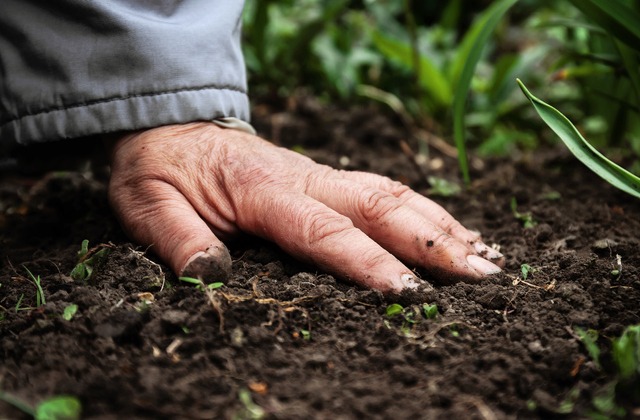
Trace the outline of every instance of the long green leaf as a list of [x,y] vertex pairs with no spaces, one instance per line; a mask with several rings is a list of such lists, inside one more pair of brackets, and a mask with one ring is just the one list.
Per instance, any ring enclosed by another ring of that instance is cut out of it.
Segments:
[[486,10],[479,18],[478,22],[473,26],[479,29],[473,31],[473,37],[469,39],[468,53],[454,91],[453,109],[454,137],[458,153],[459,166],[463,176],[464,182],[468,185],[470,180],[465,142],[465,125],[464,121],[466,100],[474,71],[481,56],[482,51],[490,36],[503,16],[518,0],[503,0],[495,3]]
[[618,0],[570,0],[573,5],[615,37],[637,51],[640,51],[640,14],[633,9],[627,6]]
[[627,171],[609,160],[599,152],[585,140],[573,124],[559,111],[531,94],[522,82],[518,79],[517,81],[525,96],[530,100],[538,114],[547,125],[558,135],[568,148],[577,158],[594,172],[612,185],[640,199],[640,178]]
[[[420,55],[420,73],[418,76],[421,87],[430,95],[433,101],[441,105],[449,106],[452,101],[452,89],[445,77],[435,65],[426,56]],[[385,57],[409,69],[413,68],[413,59],[411,47],[409,44],[393,38],[379,31],[372,33],[372,38],[375,45]]]

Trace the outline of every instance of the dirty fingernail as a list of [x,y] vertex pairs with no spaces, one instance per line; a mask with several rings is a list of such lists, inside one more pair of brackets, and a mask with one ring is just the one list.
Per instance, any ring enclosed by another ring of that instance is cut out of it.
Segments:
[[406,274],[401,275],[401,281],[404,288],[409,289],[414,289],[423,288],[421,291],[430,290],[434,288],[427,282],[412,274]]
[[467,261],[471,267],[472,267],[479,273],[483,275],[489,275],[496,274],[502,271],[498,266],[487,260],[483,258],[476,255],[467,255]]
[[484,258],[490,260],[499,260],[504,258],[504,255],[480,241],[474,243],[474,248],[479,255]]
[[404,288],[409,288],[413,289],[417,288],[420,284],[418,280],[414,275],[410,274],[405,274],[401,275],[401,281],[403,285]]
[[199,278],[206,282],[217,281],[225,281],[230,277],[232,269],[232,262],[231,257],[225,246],[212,246],[203,251],[199,251],[189,258],[180,276]]

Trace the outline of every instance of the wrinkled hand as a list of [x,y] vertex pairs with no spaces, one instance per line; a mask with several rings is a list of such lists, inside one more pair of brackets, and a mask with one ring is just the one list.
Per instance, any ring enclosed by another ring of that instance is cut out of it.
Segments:
[[416,287],[420,281],[397,257],[409,264],[423,267],[442,281],[477,280],[501,270],[493,263],[504,264],[502,255],[482,243],[478,235],[467,230],[440,206],[399,183],[378,175],[337,170],[316,163],[302,155],[273,145],[255,136],[235,130],[221,128],[211,123],[192,123],[157,128],[123,136],[113,144],[111,161],[110,202],[124,228],[133,239],[145,246],[149,246],[178,274],[214,280],[230,275],[231,257],[222,241],[242,231],[273,241],[293,256],[312,263],[342,278],[387,292],[398,292],[407,287]]

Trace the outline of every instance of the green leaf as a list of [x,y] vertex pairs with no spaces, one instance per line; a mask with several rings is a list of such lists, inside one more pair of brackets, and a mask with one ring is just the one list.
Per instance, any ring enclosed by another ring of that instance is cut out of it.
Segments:
[[436,195],[447,197],[456,195],[461,192],[461,187],[457,183],[446,180],[446,179],[433,176],[428,176],[427,179],[431,187],[428,192],[429,196]]
[[576,333],[585,347],[589,355],[592,359],[596,367],[599,369],[601,368],[600,361],[600,349],[597,344],[598,332],[592,329],[585,330],[576,326],[575,331]]
[[438,308],[436,304],[423,304],[423,310],[426,318],[429,319],[435,319],[438,314]]
[[386,308],[386,316],[390,317],[394,316],[403,312],[403,306],[399,304],[395,303],[390,305]]
[[[473,29],[468,34],[464,42],[469,44],[461,47],[465,51],[462,69],[455,85],[453,104],[453,125],[454,137],[458,153],[458,159],[464,182],[469,186],[470,180],[465,142],[465,106],[473,75],[483,49],[502,17],[518,0],[504,0],[493,3],[479,18]],[[457,78],[454,71],[454,80]]]
[[522,264],[521,267],[522,278],[526,281],[528,277],[529,273],[533,273],[534,269],[528,264]]
[[615,187],[620,189],[640,199],[640,178],[627,171],[609,160],[599,152],[585,140],[573,124],[559,111],[531,94],[522,82],[518,78],[517,82],[524,93],[531,102],[539,115],[546,124],[558,135],[568,148],[577,158],[594,172]]
[[616,38],[637,51],[640,51],[640,14],[620,1],[614,0],[570,0],[572,4],[587,16]]
[[63,314],[62,316],[66,321],[70,321],[77,312],[78,308],[78,305],[74,304],[70,304],[64,308]]
[[[430,96],[434,102],[447,106],[451,104],[452,100],[452,91],[448,81],[438,68],[425,56],[420,56],[420,73],[418,77],[420,85]],[[379,31],[372,33],[372,40],[381,53],[390,60],[398,63],[407,69],[411,69],[413,65],[413,53],[409,44],[393,38]]]
[[80,418],[81,410],[81,403],[76,397],[62,395],[53,397],[39,404],[36,410],[34,417],[37,420],[75,420]]
[[628,326],[623,333],[622,336],[617,339],[613,340],[613,346],[612,351],[614,360],[618,368],[620,375],[623,379],[627,379],[635,375],[640,375],[640,325]]

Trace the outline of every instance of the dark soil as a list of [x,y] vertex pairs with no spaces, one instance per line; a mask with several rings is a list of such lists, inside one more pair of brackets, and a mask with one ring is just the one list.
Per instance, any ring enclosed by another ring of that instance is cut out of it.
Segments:
[[[493,419],[550,417],[583,418],[595,409],[593,401],[615,377],[610,351],[612,338],[619,336],[626,326],[640,323],[640,202],[610,187],[560,149],[520,155],[509,160],[484,162],[484,168],[475,168],[473,188],[454,197],[436,199],[464,224],[483,233],[487,244],[498,244],[507,257],[506,272],[480,284],[439,285],[430,295],[389,297],[342,282],[297,261],[267,242],[250,240],[229,245],[234,260],[232,278],[222,287],[207,294],[192,285],[178,281],[170,271],[127,240],[110,213],[105,196],[106,171],[99,166],[78,171],[53,172],[43,176],[4,173],[0,186],[1,268],[0,275],[0,390],[33,405],[60,393],[79,397],[85,419],[173,418],[177,419],[258,418],[261,410],[265,418],[464,418]],[[399,148],[399,140],[410,138],[397,121],[368,109],[334,110],[300,102],[279,113],[257,105],[255,123],[262,134],[287,147],[299,147],[312,158],[334,166],[373,171],[400,180],[427,195],[427,184]],[[86,282],[70,278],[83,239],[92,247],[111,251]],[[602,366],[599,370],[575,332],[577,328],[598,330]],[[456,180],[456,161],[432,150],[432,175]],[[514,197],[520,213],[530,212],[537,225],[525,228],[509,206]],[[40,277],[46,303],[36,308],[36,289],[26,270]],[[618,393],[628,416],[640,416],[638,401]],[[24,418],[22,412],[0,401],[0,418]],[[401,315],[386,317],[386,308],[397,301],[403,305],[409,322]],[[437,304],[439,313],[434,320],[423,317],[421,303]],[[61,316],[71,303],[79,307],[70,321]],[[521,264],[528,264],[534,269],[523,282]]]

